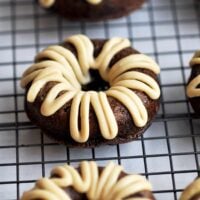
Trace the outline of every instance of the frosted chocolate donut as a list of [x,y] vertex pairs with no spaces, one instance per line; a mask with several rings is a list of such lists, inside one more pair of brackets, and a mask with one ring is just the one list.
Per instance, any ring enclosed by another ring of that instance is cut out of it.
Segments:
[[200,80],[200,51],[197,51],[194,55],[190,62],[190,66],[192,70],[191,73],[188,83],[187,88],[187,95],[192,106],[194,110],[197,114],[200,114]]
[[134,174],[126,174],[121,166],[110,163],[105,167],[98,167],[95,162],[91,162],[83,161],[77,169],[74,168],[68,165],[60,166],[57,167],[52,170],[50,178],[43,178],[37,181],[33,189],[24,193],[21,200],[63,200],[123,200],[155,200],[155,199],[152,193],[152,188],[150,183],[143,177],[139,175]]
[[70,37],[61,45],[56,45],[48,47],[42,51],[36,56],[34,64],[25,71],[21,80],[21,86],[26,89],[25,102],[25,109],[30,120],[42,129],[46,134],[60,143],[64,143],[68,146],[83,146],[81,147],[96,146],[102,144],[115,144],[127,142],[133,140],[143,133],[150,124],[155,115],[158,110],[159,105],[160,89],[156,77],[160,70],[157,64],[149,57],[139,53],[131,47],[131,43],[128,39],[120,38],[114,38],[107,40],[90,40],[87,36],[81,35],[75,35]]
[[59,14],[67,19],[74,20],[80,20],[95,21],[107,19],[116,18],[124,16],[128,14],[141,6],[145,0],[123,0],[125,1],[117,0],[64,0],[39,0],[40,5],[45,8],[47,9],[56,11]]

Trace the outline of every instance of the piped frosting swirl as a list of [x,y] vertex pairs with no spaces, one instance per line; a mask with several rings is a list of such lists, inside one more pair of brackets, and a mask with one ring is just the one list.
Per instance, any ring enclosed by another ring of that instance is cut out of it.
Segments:
[[[193,79],[191,80],[187,87],[187,96],[191,98],[194,97],[199,97],[200,95],[200,88],[198,88],[198,86],[200,83],[200,75],[198,75]],[[194,55],[190,62],[190,66],[193,67],[196,65],[200,65],[200,51],[197,51]]]
[[[90,39],[83,35],[76,35],[69,38],[66,41],[72,44],[76,49],[78,58],[69,50],[61,46],[51,46],[45,49],[36,56],[36,63],[34,64],[24,72],[21,82],[21,86],[25,87],[31,83],[30,87],[27,94],[27,101],[31,103],[35,101],[41,89],[49,82],[57,82],[57,84],[50,89],[45,98],[41,106],[41,114],[44,116],[51,116],[68,102],[72,100],[70,115],[70,132],[71,136],[76,142],[83,143],[89,139],[89,119],[90,105],[92,106],[96,115],[101,133],[104,138],[108,140],[114,139],[118,133],[118,126],[115,117],[108,100],[108,97],[113,97],[124,105],[128,110],[132,117],[134,124],[138,127],[144,127],[148,121],[148,112],[139,96],[132,90],[138,90],[143,92],[152,99],[157,100],[160,95],[160,90],[157,82],[150,76],[134,69],[147,69],[157,74],[159,73],[159,66],[149,57],[142,54],[133,54],[123,58],[110,67],[109,66],[112,59],[117,53],[131,45],[129,40],[121,38],[112,38],[106,42],[98,56],[94,59],[94,45]],[[109,83],[110,87],[107,91],[102,92],[90,91],[81,91],[81,84],[87,84],[90,80],[89,72],[90,68],[98,70],[102,78]],[[79,128],[79,115],[80,117],[80,131]]]
[[33,189],[24,193],[21,200],[35,200],[39,199],[44,200],[71,200],[70,196],[64,191],[64,188],[72,187],[76,191],[81,194],[85,193],[89,200],[121,200],[125,199],[130,200],[152,200],[144,197],[130,197],[144,191],[150,191],[151,193],[152,188],[149,182],[143,177],[139,175],[127,175],[121,178],[120,179],[120,175],[123,169],[121,166],[111,163],[106,166],[100,174],[99,169],[96,162],[91,162],[83,161],[80,165],[80,172],[68,165],[60,166],[53,169],[51,173],[51,178],[43,178],[37,181]]

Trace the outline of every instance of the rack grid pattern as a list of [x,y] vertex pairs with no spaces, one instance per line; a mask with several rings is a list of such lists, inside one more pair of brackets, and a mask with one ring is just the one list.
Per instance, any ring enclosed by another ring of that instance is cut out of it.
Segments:
[[[196,0],[150,0],[139,10],[127,17],[121,19],[97,23],[71,23],[41,9],[34,0],[0,0],[0,196],[2,200],[19,199],[23,191],[32,187],[35,180],[42,176],[48,176],[51,168],[56,165],[67,163],[75,165],[82,160],[95,160],[102,166],[110,160],[122,164],[127,172],[135,172],[143,174],[152,182],[155,194],[158,200],[178,199],[181,191],[189,183],[200,173],[199,167],[200,157],[200,125],[198,117],[192,111],[185,94],[185,89],[190,71],[188,64],[193,52],[200,48],[200,2]],[[93,38],[105,38],[118,35],[129,38],[133,43],[134,47],[140,51],[149,55],[157,60],[161,67],[160,81],[162,90],[160,111],[152,125],[143,136],[136,141],[126,144],[86,149],[70,149],[55,143],[42,135],[39,129],[31,124],[25,115],[23,106],[24,92],[20,87],[19,82],[21,75],[26,68],[31,65],[34,55],[48,45],[62,42],[65,37],[82,32]]]

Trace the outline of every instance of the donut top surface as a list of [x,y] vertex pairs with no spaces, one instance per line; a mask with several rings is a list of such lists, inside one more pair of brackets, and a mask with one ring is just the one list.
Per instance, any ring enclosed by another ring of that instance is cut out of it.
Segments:
[[186,188],[181,195],[180,200],[191,200],[195,198],[196,198],[197,195],[199,195],[199,197],[196,199],[199,199],[200,198],[200,178],[197,179]]
[[[200,75],[196,76],[193,80],[191,80],[187,87],[187,93],[188,97],[192,98],[193,97],[199,97],[200,95],[200,88],[198,88],[198,87],[200,83]],[[190,65],[191,67],[195,67],[195,65],[200,65],[200,51],[197,51],[194,55],[192,59],[191,60]]]
[[[43,7],[48,8],[52,6],[55,2],[57,0],[39,0],[40,3]],[[91,4],[96,5],[102,2],[102,0],[84,0]]]
[[[89,139],[89,121],[90,105],[92,106],[97,118],[101,134],[105,139],[110,140],[116,137],[118,133],[118,126],[114,114],[108,101],[109,96],[114,98],[123,104],[128,110],[132,118],[134,123],[138,127],[144,127],[148,121],[148,112],[142,101],[137,94],[132,90],[137,90],[141,91],[154,100],[158,99],[160,95],[160,89],[157,82],[151,76],[135,70],[138,69],[147,69],[157,74],[159,73],[159,66],[149,57],[142,54],[132,54],[121,59],[110,67],[109,66],[112,59],[119,51],[131,46],[130,40],[121,38],[113,38],[106,41],[101,51],[97,57],[94,57],[94,45],[90,39],[83,35],[74,35],[65,40],[74,46],[77,52],[77,57],[70,51],[64,47],[56,45],[46,48],[36,56],[36,63],[34,64],[24,72],[21,82],[22,87],[30,86],[27,93],[27,101],[33,103],[36,99],[41,89],[49,82],[57,82],[48,92],[42,103],[40,111],[43,116],[50,116],[54,114],[68,102],[72,100],[70,112],[70,135],[76,142],[83,143]],[[98,70],[103,80],[109,83],[110,88],[105,91],[82,91],[81,85],[89,83],[91,78],[89,72],[90,68]]]
[[151,193],[152,188],[150,183],[143,177],[139,175],[126,175],[121,178],[120,176],[123,170],[122,166],[117,165],[113,163],[108,164],[100,173],[96,162],[91,162],[83,161],[80,165],[80,170],[75,169],[68,165],[61,166],[57,167],[52,170],[50,178],[43,178],[37,181],[33,189],[24,193],[21,200],[36,200],[40,199],[51,200],[70,200],[71,198],[65,190],[71,186],[77,193],[85,194],[89,200],[120,200],[124,199],[133,200],[150,200],[149,198],[141,197],[130,197],[144,191],[150,191]]

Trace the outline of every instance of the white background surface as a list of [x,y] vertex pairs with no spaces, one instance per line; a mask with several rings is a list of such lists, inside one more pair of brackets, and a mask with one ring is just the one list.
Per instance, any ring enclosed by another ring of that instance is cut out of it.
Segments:
[[[200,7],[198,1],[186,0],[151,0],[139,10],[126,18],[112,21],[97,23],[70,23],[57,17],[53,14],[45,13],[34,1],[18,0],[0,0],[0,199],[5,200],[17,199],[25,189],[30,188],[35,180],[44,175],[48,176],[52,166],[68,162],[74,165],[82,159],[96,159],[100,164],[104,165],[110,160],[121,163],[127,172],[145,173],[153,185],[157,200],[170,200],[177,199],[182,189],[197,176],[199,162],[200,142],[200,125],[199,120],[192,117],[193,115],[185,96],[185,87],[190,71],[188,63],[194,51],[200,48]],[[103,38],[115,36],[129,37],[134,47],[140,51],[149,55],[157,60],[161,67],[162,103],[158,117],[142,138],[134,142],[117,146],[105,146],[93,149],[68,149],[42,136],[39,130],[30,124],[24,112],[23,101],[23,91],[19,85],[19,80],[22,73],[31,63],[36,52],[48,45],[61,42],[65,37],[82,32],[93,38]]]

